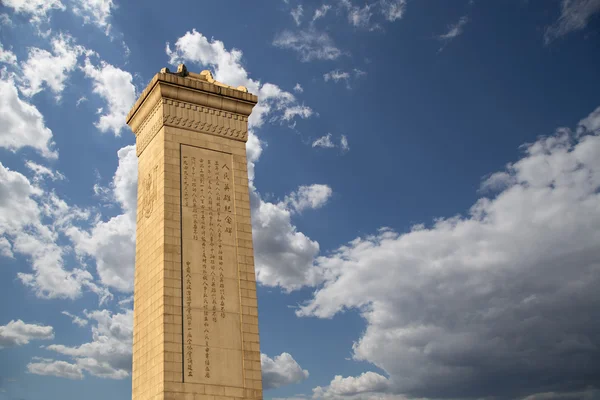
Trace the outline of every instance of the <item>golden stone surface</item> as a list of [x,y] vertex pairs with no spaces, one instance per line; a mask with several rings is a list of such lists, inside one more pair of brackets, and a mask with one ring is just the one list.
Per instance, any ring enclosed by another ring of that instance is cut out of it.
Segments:
[[258,99],[243,87],[234,88],[214,80],[207,70],[199,74],[189,73],[183,64],[174,74],[165,68],[153,78],[128,115],[127,122],[135,133],[139,168],[134,300],[133,399],[166,399],[221,400],[262,399],[262,389],[256,293],[245,144],[248,130],[248,117]]

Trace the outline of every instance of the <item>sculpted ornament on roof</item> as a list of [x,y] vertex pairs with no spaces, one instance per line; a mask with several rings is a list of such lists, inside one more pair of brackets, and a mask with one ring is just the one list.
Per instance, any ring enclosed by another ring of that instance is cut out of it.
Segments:
[[175,74],[180,76],[207,82],[215,85],[236,90],[246,93],[248,93],[247,87],[243,86],[234,87],[215,80],[209,70],[203,70],[200,74],[189,72],[184,64],[179,64],[176,72],[171,72],[168,68],[164,68],[159,71],[162,73],[168,73]]

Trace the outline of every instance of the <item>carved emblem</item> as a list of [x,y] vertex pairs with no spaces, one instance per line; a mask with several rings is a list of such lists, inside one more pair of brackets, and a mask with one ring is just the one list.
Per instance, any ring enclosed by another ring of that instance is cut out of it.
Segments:
[[145,217],[149,218],[152,213],[153,209],[153,205],[157,195],[156,180],[158,165],[155,165],[152,169],[144,178],[142,183],[143,197],[143,212]]

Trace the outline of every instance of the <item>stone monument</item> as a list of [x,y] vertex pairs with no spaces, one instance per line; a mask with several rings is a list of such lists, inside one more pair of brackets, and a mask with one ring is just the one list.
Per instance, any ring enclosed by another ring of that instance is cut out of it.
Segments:
[[127,122],[135,134],[139,170],[134,297],[134,326],[132,387],[134,400],[166,399],[197,400],[225,400],[262,399],[262,388],[256,293],[246,154],[248,118],[258,99],[243,87],[232,87],[214,80],[210,72],[190,73],[182,63],[174,73],[164,68],[155,75],[127,116]]

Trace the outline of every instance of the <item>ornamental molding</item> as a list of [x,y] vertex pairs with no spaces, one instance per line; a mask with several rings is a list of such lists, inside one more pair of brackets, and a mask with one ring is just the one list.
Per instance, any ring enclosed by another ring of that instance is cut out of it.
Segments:
[[156,135],[163,125],[161,116],[156,116],[163,107],[164,99],[159,99],[152,108],[140,125],[136,132],[136,155],[139,157],[143,151]]
[[248,128],[248,117],[243,115],[227,111],[220,110],[195,104],[166,98],[168,99],[163,99],[164,104],[163,117],[163,124],[167,126],[177,127],[228,138],[245,142],[247,140]]
[[243,115],[186,102],[161,97],[155,104],[140,125],[136,132],[136,153],[138,158],[164,125],[229,138],[235,140],[246,142],[248,133],[248,117]]

